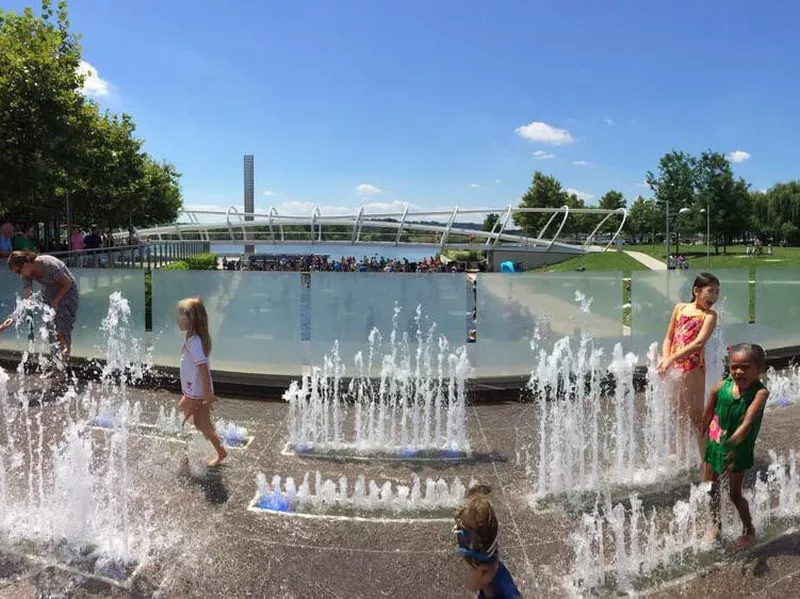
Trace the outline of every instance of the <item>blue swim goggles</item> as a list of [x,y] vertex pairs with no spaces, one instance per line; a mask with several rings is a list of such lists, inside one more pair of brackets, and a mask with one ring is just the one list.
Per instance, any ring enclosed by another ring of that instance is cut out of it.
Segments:
[[463,557],[471,559],[481,563],[491,564],[498,560],[498,549],[497,538],[495,538],[489,548],[484,552],[476,551],[473,546],[473,541],[469,530],[462,528],[458,522],[457,522],[453,529],[453,533],[456,537],[459,549],[458,550]]

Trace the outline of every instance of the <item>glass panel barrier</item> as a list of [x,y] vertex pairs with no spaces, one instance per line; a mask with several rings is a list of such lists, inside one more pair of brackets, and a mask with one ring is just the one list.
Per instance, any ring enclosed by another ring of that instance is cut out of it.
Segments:
[[[349,273],[312,272],[311,277],[311,321],[312,363],[319,366],[323,365],[323,357],[331,351],[334,341],[339,340],[339,352],[348,374],[352,374],[355,354],[362,350],[366,368],[369,345],[368,338],[371,330],[376,326],[382,337],[385,351],[390,339],[395,302],[402,308],[398,318],[398,335],[408,331],[412,344],[416,337],[415,317],[417,306],[421,304],[424,318],[423,332],[427,333],[429,323],[436,322],[436,340],[441,335],[447,336],[451,349],[465,344],[467,332],[467,302],[468,280],[464,273]],[[380,362],[373,364],[373,374],[380,373]]]
[[175,323],[175,306],[180,299],[191,296],[202,296],[208,312],[213,347],[211,361],[214,369],[225,371],[298,376],[301,372],[300,312],[301,289],[300,274],[291,272],[193,271],[172,271],[154,270],[153,277],[152,321],[153,325],[153,355],[156,365],[178,366],[183,339]]
[[[568,335],[579,335],[581,330],[587,330],[594,338],[596,343],[610,351],[622,337],[623,290],[621,273],[482,273],[477,276],[477,312],[476,375],[483,377],[518,375],[526,376],[530,373],[533,362],[530,343],[534,330],[538,327],[541,338],[540,347],[549,350],[558,339]],[[583,313],[576,297],[577,291],[590,301],[589,313]]]
[[766,350],[790,347],[800,345],[800,268],[778,268],[776,269],[757,269],[755,280],[755,323],[751,337],[746,340],[761,343]]
[[[70,270],[77,281],[80,292],[80,302],[73,335],[72,354],[77,357],[92,358],[105,358],[105,335],[99,328],[109,309],[109,296],[117,290],[127,299],[131,310],[132,335],[139,340],[143,349],[145,344],[145,314],[144,273],[140,270],[95,268],[77,268]],[[17,295],[22,293],[22,282],[19,277],[0,268],[0,314],[6,315],[13,311]],[[0,349],[24,350],[27,345],[27,335],[18,339],[13,329],[0,336]],[[34,282],[34,292],[41,288]]]

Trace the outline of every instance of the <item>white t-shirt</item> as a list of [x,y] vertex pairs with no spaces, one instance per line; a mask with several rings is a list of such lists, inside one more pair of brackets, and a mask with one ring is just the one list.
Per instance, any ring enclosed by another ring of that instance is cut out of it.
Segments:
[[[208,358],[204,352],[201,339],[196,334],[186,339],[182,349],[180,368],[180,374],[182,393],[189,398],[198,399],[204,399],[203,384],[199,366],[202,364],[207,364],[210,370],[210,364]],[[213,379],[211,385],[211,391],[213,394]]]

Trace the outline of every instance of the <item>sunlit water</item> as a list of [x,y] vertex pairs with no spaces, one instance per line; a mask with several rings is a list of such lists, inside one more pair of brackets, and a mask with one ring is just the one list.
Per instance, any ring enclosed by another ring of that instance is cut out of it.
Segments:
[[[283,398],[289,403],[288,430],[290,446],[298,452],[352,449],[362,452],[414,452],[432,450],[463,452],[468,450],[466,423],[466,383],[471,371],[465,347],[452,350],[447,339],[437,335],[435,322],[425,329],[421,305],[415,312],[416,332],[413,337],[397,328],[401,307],[395,306],[392,330],[385,345],[379,330],[373,329],[369,335],[367,354],[360,352],[354,357],[354,371],[348,385],[344,384],[346,368],[335,344],[330,355],[326,356],[321,367],[315,367],[311,375],[291,384]],[[380,378],[377,382],[369,378],[374,364],[380,364]],[[352,412],[351,424],[347,424],[348,412]]]

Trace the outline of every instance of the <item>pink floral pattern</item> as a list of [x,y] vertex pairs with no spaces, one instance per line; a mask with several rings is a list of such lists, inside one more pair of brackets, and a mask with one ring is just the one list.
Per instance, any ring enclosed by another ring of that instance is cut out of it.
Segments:
[[[704,315],[698,315],[688,316],[681,313],[678,317],[673,334],[672,345],[672,349],[673,353],[678,351],[695,340],[701,331],[704,319]],[[673,367],[680,372],[687,372],[704,366],[703,359],[703,351],[701,350],[674,362]]]
[[720,428],[719,423],[718,415],[715,414],[712,421],[709,426],[708,431],[709,431],[708,435],[710,440],[720,443],[723,435],[725,431]]

